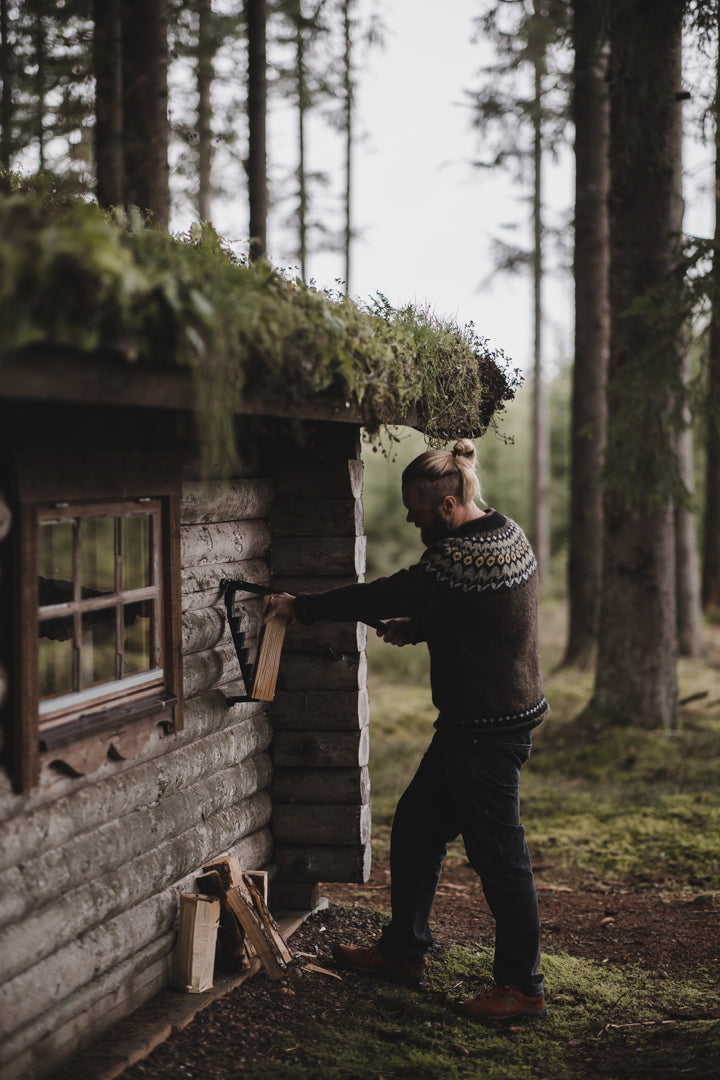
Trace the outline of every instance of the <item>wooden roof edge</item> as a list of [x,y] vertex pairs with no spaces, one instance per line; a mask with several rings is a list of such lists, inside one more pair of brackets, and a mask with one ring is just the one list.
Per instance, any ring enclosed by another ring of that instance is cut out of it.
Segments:
[[[44,403],[152,408],[194,411],[196,394],[191,371],[178,368],[154,368],[145,362],[133,363],[113,353],[94,352],[85,354],[72,348],[38,347],[0,354],[0,401],[24,401]],[[342,422],[363,425],[368,419],[361,405],[336,401],[318,394],[310,400],[289,399],[277,394],[238,393],[234,411],[238,414]],[[419,427],[416,413],[412,412],[398,417],[393,423],[413,427]]]

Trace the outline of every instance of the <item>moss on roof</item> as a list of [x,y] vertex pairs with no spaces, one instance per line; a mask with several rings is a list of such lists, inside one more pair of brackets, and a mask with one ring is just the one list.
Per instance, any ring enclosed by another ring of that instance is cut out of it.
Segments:
[[241,262],[209,226],[194,226],[187,235],[176,237],[146,225],[139,214],[108,215],[91,203],[30,192],[7,191],[0,199],[0,353],[43,344],[112,353],[121,364],[190,369],[195,377],[201,431],[217,445],[230,441],[232,415],[241,398],[270,396],[295,402],[301,416],[303,403],[321,396],[342,406],[346,401],[359,409],[370,432],[413,416],[432,446],[458,436],[479,436],[514,393],[518,379],[505,356],[476,335],[472,324],[462,327],[411,306],[396,309],[380,294],[366,305],[292,281],[266,263],[251,267]]

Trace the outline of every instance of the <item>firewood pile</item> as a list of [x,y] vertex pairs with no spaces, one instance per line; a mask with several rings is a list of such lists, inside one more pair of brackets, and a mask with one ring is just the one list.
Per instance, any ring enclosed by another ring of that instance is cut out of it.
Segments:
[[257,957],[271,979],[281,979],[285,974],[293,956],[267,906],[268,874],[262,871],[243,871],[236,857],[230,856],[214,860],[203,866],[203,874],[196,879],[198,893],[181,893],[178,937],[172,959],[171,985],[190,993],[200,993],[212,988],[214,971],[239,972],[248,969]]

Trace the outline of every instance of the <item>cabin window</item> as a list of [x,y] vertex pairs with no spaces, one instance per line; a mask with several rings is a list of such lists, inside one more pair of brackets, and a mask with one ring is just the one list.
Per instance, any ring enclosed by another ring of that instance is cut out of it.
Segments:
[[74,772],[87,772],[122,743],[137,743],[141,724],[150,733],[158,723],[162,730],[180,727],[182,672],[178,484],[170,482],[164,470],[153,469],[152,456],[137,462],[140,468],[133,478],[133,455],[116,456],[103,463],[68,461],[59,471],[48,465],[46,477],[37,463],[20,469],[21,526],[18,671],[19,703],[18,772],[23,790],[37,781],[43,759],[66,765]]
[[102,718],[116,700],[138,704],[149,689],[164,685],[161,559],[161,510],[158,500],[144,498],[111,504],[72,505],[62,504],[38,509],[38,663],[39,731],[47,743],[49,734],[65,728],[69,717],[84,716],[88,725]]

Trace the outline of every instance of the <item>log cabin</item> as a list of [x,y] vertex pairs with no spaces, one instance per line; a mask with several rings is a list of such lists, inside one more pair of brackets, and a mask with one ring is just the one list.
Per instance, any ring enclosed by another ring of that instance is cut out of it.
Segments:
[[[208,356],[192,370],[154,352],[138,331],[139,349],[129,348],[131,315],[120,348],[106,342],[107,309],[95,339],[87,340],[88,311],[66,316],[73,289],[55,296],[39,281],[30,338],[6,329],[27,299],[3,300],[6,330],[0,354],[0,1055],[1,1080],[42,1077],[167,986],[181,893],[192,890],[203,865],[220,854],[234,855],[244,868],[271,870],[271,909],[312,910],[322,881],[365,881],[371,864],[365,627],[358,623],[295,627],[287,634],[274,702],[250,701],[223,607],[222,580],[240,579],[294,592],[315,591],[361,579],[364,571],[361,428],[379,426],[372,397],[335,379],[320,388],[261,376],[273,368],[268,342],[244,344],[248,359],[240,392],[215,389],[212,424],[223,411],[235,448],[223,456],[213,444],[197,402],[207,408]],[[474,356],[486,397],[477,432],[513,392],[491,358]],[[395,393],[381,421],[424,425],[422,397]],[[235,609],[252,652],[261,628],[261,600],[241,592]],[[331,349],[350,353],[359,367],[368,349],[341,326]],[[294,348],[299,361],[317,369],[314,343]],[[226,374],[243,361],[234,355],[223,360]],[[161,338],[177,351],[178,328]],[[89,273],[78,233],[76,258]],[[397,386],[413,382],[408,365]],[[73,325],[82,329],[81,348],[74,342]],[[45,223],[33,222],[34,245]]]

